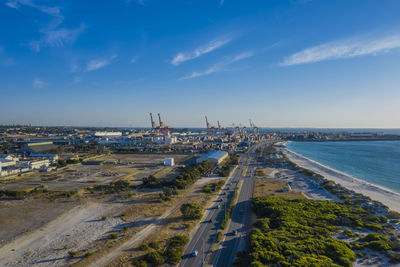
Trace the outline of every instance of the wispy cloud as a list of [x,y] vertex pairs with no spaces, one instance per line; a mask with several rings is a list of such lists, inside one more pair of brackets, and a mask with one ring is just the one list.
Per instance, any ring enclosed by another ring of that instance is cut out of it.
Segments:
[[90,60],[87,65],[86,67],[86,71],[92,71],[97,70],[104,67],[108,65],[112,62],[112,60],[116,58],[116,55],[115,55],[108,59],[98,59]]
[[45,86],[46,84],[44,81],[38,78],[36,78],[33,80],[33,84],[32,84],[34,88],[41,88]]
[[223,46],[232,41],[232,38],[222,38],[224,39],[220,39],[214,40],[208,43],[197,48],[193,51],[189,52],[180,52],[171,60],[171,64],[176,66],[184,62],[195,59],[203,55],[211,52]]
[[47,30],[41,31],[43,35],[39,40],[31,41],[30,44],[31,49],[38,52],[41,48],[46,47],[62,47],[66,44],[74,43],[78,36],[82,34],[86,30],[86,26],[82,23],[79,27],[70,29],[66,28],[55,29],[51,30]]
[[338,41],[328,43],[306,49],[287,57],[279,64],[282,66],[288,66],[312,63],[336,59],[342,59],[356,57],[366,55],[375,55],[388,52],[393,49],[400,48],[400,35],[391,35],[377,38],[365,37],[361,37]]
[[76,77],[73,79],[74,83],[78,83],[82,80],[81,79],[80,77]]
[[220,5],[222,6],[224,4],[224,0],[220,0]]
[[52,17],[52,21],[47,25],[38,31],[44,35],[38,40],[34,40],[29,43],[30,48],[35,51],[39,52],[41,48],[46,47],[61,47],[67,44],[73,43],[77,38],[80,35],[84,32],[86,28],[85,24],[81,23],[79,27],[74,28],[58,27],[64,22],[64,17],[61,13],[61,8],[56,6],[52,7],[49,6],[36,4],[34,0],[10,0],[6,2],[6,6],[11,8],[18,9],[22,6],[27,6],[38,10]]
[[180,80],[185,80],[199,77],[209,75],[213,73],[224,71],[226,71],[228,66],[236,62],[249,58],[253,56],[253,52],[248,51],[237,55],[231,58],[227,59],[224,60],[215,64],[209,68],[203,71],[197,72],[192,72],[190,75],[180,78]]

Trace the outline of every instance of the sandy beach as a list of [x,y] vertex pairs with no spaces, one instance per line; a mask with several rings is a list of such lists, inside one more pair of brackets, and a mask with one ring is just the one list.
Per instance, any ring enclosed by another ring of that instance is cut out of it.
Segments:
[[290,150],[285,147],[282,151],[290,160],[302,167],[310,170],[325,177],[326,179],[331,180],[343,186],[348,189],[367,196],[376,201],[378,201],[384,204],[394,211],[400,212],[400,193],[392,191],[386,188],[376,185],[367,182],[342,172],[336,170],[300,155]]

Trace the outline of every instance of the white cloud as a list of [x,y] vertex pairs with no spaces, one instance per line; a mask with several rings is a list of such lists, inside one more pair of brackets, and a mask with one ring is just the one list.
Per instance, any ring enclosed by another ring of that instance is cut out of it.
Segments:
[[393,35],[377,38],[368,38],[362,37],[332,42],[309,48],[306,49],[286,57],[280,65],[283,66],[289,66],[301,64],[305,64],[319,62],[328,60],[349,58],[366,55],[376,55],[381,53],[385,53],[393,49],[400,48],[400,35]]
[[33,87],[36,88],[41,88],[45,86],[46,84],[45,82],[38,78],[35,78],[33,82]]
[[78,83],[82,80],[81,79],[80,77],[76,77],[73,79],[74,83]]
[[42,31],[43,35],[39,40],[31,41],[30,46],[32,50],[39,52],[41,48],[46,47],[62,47],[66,44],[74,43],[78,36],[82,34],[85,31],[86,27],[83,23],[77,28],[70,29],[66,28],[54,29],[50,30],[46,30]]
[[108,59],[98,59],[90,60],[87,65],[86,67],[86,71],[93,71],[104,67],[110,64],[117,56],[115,54]]
[[92,60],[88,62],[86,70],[89,71],[91,71],[99,69],[106,66],[111,63],[107,60]]
[[192,79],[193,78],[209,75],[213,73],[224,71],[226,70],[226,67],[236,62],[249,58],[253,56],[252,52],[247,51],[237,55],[234,57],[220,62],[203,71],[197,72],[192,72],[190,75],[180,78],[180,80]]
[[66,44],[73,43],[77,38],[80,35],[85,31],[86,27],[82,22],[79,27],[73,28],[62,28],[58,27],[64,22],[64,17],[61,13],[61,8],[56,6],[52,7],[49,6],[36,4],[33,0],[9,0],[5,5],[11,8],[18,9],[24,5],[33,8],[37,9],[43,13],[47,14],[53,18],[51,22],[45,27],[38,31],[44,35],[38,40],[34,40],[29,43],[30,48],[35,51],[39,52],[41,48],[46,47],[61,47]]
[[224,4],[224,0],[220,0],[220,5],[222,6]]
[[224,39],[214,40],[204,45],[197,48],[193,51],[185,53],[181,52],[180,52],[174,57],[170,63],[176,66],[186,61],[192,60],[199,57],[203,55],[211,52],[223,46],[233,40],[231,39],[233,38],[226,38]]

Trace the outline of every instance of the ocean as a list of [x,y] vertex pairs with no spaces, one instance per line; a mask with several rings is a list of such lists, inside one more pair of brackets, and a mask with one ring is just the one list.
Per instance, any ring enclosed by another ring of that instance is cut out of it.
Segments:
[[332,168],[368,182],[388,188],[388,189],[400,192],[400,141],[342,141],[340,142],[291,142],[287,144],[287,148],[294,152]]

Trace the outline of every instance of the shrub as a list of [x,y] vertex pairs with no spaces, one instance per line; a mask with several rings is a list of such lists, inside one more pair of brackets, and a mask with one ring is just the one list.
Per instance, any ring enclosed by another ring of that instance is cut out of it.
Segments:
[[133,262],[134,266],[139,267],[147,267],[148,265],[146,261],[144,260],[137,260]]
[[173,264],[178,264],[180,261],[184,252],[184,247],[189,241],[189,239],[185,236],[181,235],[177,235],[169,239],[167,247],[165,251],[165,255],[167,258],[167,262]]
[[[387,249],[387,237],[380,234],[371,234],[367,236],[349,244],[333,237],[338,230],[337,226],[360,226],[376,220],[376,216],[357,205],[351,205],[340,202],[299,199],[288,200],[277,197],[258,197],[253,199],[253,207],[256,214],[260,219],[254,224],[254,228],[250,232],[250,251],[251,266],[262,266],[266,265],[283,266],[351,266],[356,257],[353,249],[361,249],[367,246],[379,247],[377,243],[370,246],[370,241],[379,240],[382,249]],[[346,229],[343,235],[354,237],[358,235]]]
[[180,209],[181,212],[183,216],[183,218],[188,219],[200,219],[202,216],[202,208],[199,204],[190,202],[183,204]]
[[220,242],[222,240],[223,234],[221,231],[218,231],[217,236],[217,240],[215,241]]
[[161,254],[156,251],[152,251],[145,255],[144,258],[146,261],[147,262],[156,265],[156,266],[161,265],[165,262],[165,261]]
[[157,242],[153,241],[149,243],[149,246],[154,249],[157,250],[161,249],[160,248],[159,244]]
[[105,221],[107,217],[106,216],[102,216],[101,219],[103,221]]
[[114,233],[109,235],[109,239],[117,239],[118,237],[118,235]]
[[145,243],[142,243],[140,246],[140,250],[145,251],[149,249],[149,245]]
[[86,253],[85,253],[84,257],[86,258],[91,256],[94,254],[92,252],[88,252]]
[[70,258],[75,258],[77,256],[77,252],[75,251],[68,251],[68,254]]

